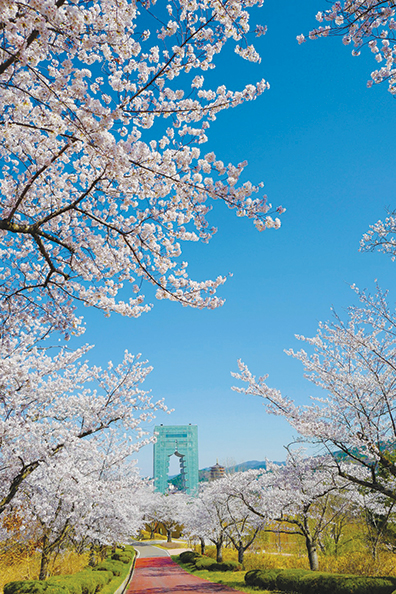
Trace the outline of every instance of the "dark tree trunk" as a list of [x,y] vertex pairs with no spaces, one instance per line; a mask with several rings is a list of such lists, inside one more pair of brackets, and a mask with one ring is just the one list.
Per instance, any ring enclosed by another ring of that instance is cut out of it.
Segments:
[[149,525],[150,531],[150,539],[153,540],[154,538],[155,532],[158,527],[158,522],[154,522]]
[[96,562],[95,547],[93,544],[90,546],[89,555],[89,560],[88,565],[91,567],[95,567],[97,563]]
[[308,555],[309,560],[310,568],[313,571],[318,571],[319,567],[318,559],[317,548],[316,542],[313,542],[311,538],[306,537],[306,544]]
[[237,549],[238,551],[238,563],[243,564],[244,552],[245,550],[243,546],[241,546]]
[[203,538],[200,538],[201,551],[201,555],[205,555],[206,546],[205,541]]
[[48,545],[48,537],[44,536],[43,540],[42,549],[41,560],[40,565],[39,580],[45,580],[47,576],[48,572],[48,568],[50,560],[50,549]]
[[170,529],[166,529],[167,535],[167,541],[168,543],[172,542],[172,530]]
[[220,563],[223,561],[222,552],[222,542],[218,543],[216,543],[216,560],[219,564]]

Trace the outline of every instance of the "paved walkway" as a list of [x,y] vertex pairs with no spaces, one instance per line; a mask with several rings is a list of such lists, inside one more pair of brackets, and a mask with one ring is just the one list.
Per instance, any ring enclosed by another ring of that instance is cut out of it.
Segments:
[[129,586],[126,594],[209,594],[213,593],[220,594],[244,594],[220,584],[212,583],[192,575],[185,571],[177,564],[171,560],[166,551],[148,545],[144,546],[139,545],[134,548],[138,548],[141,553],[143,548],[145,553],[150,554],[152,549],[155,556],[151,557],[142,555],[137,559],[133,578]]

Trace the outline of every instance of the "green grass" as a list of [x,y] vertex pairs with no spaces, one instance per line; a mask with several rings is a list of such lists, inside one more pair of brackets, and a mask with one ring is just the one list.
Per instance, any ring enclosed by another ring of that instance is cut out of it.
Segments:
[[247,586],[245,583],[244,578],[246,571],[226,572],[217,572],[205,570],[197,570],[193,564],[185,564],[180,561],[178,556],[172,556],[171,558],[182,567],[185,571],[211,582],[222,584],[224,585],[249,594],[273,594],[278,594],[274,591],[260,590],[257,588]]

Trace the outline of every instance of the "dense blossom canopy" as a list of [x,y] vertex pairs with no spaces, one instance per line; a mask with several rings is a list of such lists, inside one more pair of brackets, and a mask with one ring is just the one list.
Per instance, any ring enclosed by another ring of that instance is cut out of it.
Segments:
[[[264,79],[235,92],[220,84],[216,89],[205,88],[203,73],[215,67],[215,57],[231,39],[236,53],[246,60],[260,60],[253,46],[248,44],[249,22],[247,8],[262,4],[262,0],[184,0],[170,4],[129,0],[31,0],[26,3],[2,2],[0,8],[1,37],[0,44],[0,157],[2,161],[0,212],[1,260],[0,295],[9,308],[29,309],[63,330],[77,331],[79,320],[72,316],[72,304],[75,299],[110,313],[114,311],[135,317],[151,308],[141,291],[143,279],[155,286],[157,299],[166,298],[199,308],[220,306],[223,301],[214,294],[225,278],[199,282],[187,277],[187,263],[181,259],[180,241],[208,241],[215,231],[206,220],[211,200],[221,199],[240,216],[250,216],[258,229],[280,226],[279,218],[272,219],[266,197],[258,194],[260,187],[238,181],[247,163],[225,164],[212,152],[202,152],[210,124],[221,110],[255,99],[269,86]],[[116,297],[126,282],[131,288],[126,301]],[[265,27],[257,26],[256,35],[265,34]]]

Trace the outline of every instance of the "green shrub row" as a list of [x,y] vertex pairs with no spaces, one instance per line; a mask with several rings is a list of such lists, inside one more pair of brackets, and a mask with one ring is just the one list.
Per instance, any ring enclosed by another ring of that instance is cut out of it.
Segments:
[[193,565],[199,570],[205,569],[211,571],[235,571],[240,569],[240,565],[233,561],[225,562],[221,563],[217,563],[214,559],[204,556],[192,551],[185,551],[179,555],[179,558],[182,563],[188,563]]
[[134,551],[123,551],[120,553],[115,553],[110,557],[92,569],[88,568],[80,572],[73,575],[54,576],[45,581],[35,580],[16,581],[10,582],[4,586],[4,594],[95,594],[100,591],[100,594],[112,594],[122,582],[125,578],[129,570],[129,565],[133,559]]
[[367,577],[319,572],[315,572],[299,569],[272,569],[268,570],[252,570],[247,572],[245,576],[245,581],[247,585],[257,587],[264,590],[279,590],[285,592],[292,592],[300,594],[342,594],[396,594],[396,578],[392,577]]

